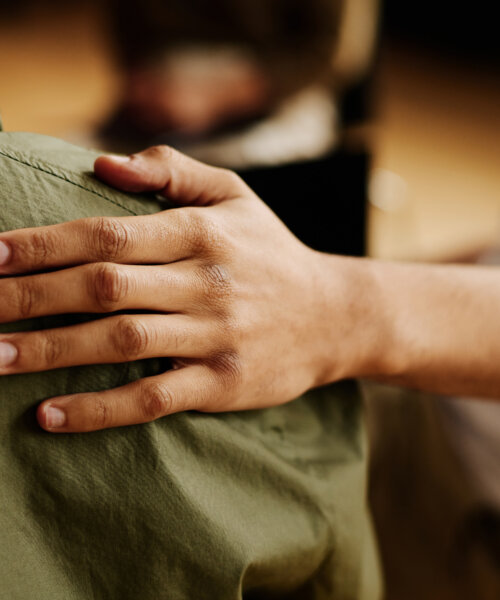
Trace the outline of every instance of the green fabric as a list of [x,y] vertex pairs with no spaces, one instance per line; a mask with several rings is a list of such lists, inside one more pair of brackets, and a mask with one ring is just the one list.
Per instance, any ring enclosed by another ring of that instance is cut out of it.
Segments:
[[[167,369],[167,361],[150,360],[126,364],[89,366],[35,374],[0,377],[0,598],[12,600],[123,600],[276,598],[339,599],[377,598],[378,588],[370,526],[365,507],[366,460],[360,397],[357,385],[351,381],[313,391],[285,406],[264,410],[222,414],[181,413],[149,424],[85,434],[52,435],[41,430],[34,419],[37,403],[54,395],[113,387]],[[0,133],[0,230],[49,224],[86,216],[152,213],[163,208],[155,200],[120,193],[95,180],[90,172],[95,154],[50,138],[27,134]],[[82,315],[47,318],[0,326],[0,332],[52,327],[90,317]]]

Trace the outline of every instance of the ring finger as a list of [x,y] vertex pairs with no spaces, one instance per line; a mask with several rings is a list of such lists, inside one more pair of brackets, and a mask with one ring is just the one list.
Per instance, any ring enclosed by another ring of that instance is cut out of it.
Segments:
[[43,371],[57,368],[80,365],[123,362],[156,357],[202,358],[208,356],[213,349],[213,325],[181,315],[120,315],[87,323],[41,331],[22,333],[6,334],[0,335],[0,375]]

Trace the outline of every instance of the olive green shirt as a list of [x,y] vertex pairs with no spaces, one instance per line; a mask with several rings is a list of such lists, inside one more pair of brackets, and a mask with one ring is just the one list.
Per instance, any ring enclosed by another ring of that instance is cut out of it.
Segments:
[[[66,368],[43,373],[0,377],[0,600],[236,600],[242,598],[377,599],[379,590],[373,541],[365,505],[366,459],[360,394],[355,382],[346,382],[313,391],[286,405],[270,409],[211,415],[187,411],[146,424],[84,434],[50,434],[40,429],[34,415],[39,402],[54,395],[107,389],[168,369],[168,359],[154,359],[130,363]],[[51,138],[30,134],[0,133],[0,231],[43,225],[96,215],[121,216],[158,212],[164,208],[155,199],[121,193],[95,180],[91,172],[95,154]],[[0,332],[47,328],[93,318],[88,315],[68,315],[0,325]]]

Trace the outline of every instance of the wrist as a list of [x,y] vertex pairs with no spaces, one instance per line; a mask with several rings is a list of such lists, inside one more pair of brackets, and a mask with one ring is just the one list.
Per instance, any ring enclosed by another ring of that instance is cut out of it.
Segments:
[[373,260],[322,254],[319,259],[323,275],[321,281],[325,283],[319,309],[328,341],[323,347],[323,353],[320,360],[322,383],[328,383],[342,379],[368,376],[381,377],[398,372],[395,328],[390,303],[390,297],[384,284],[383,264]]

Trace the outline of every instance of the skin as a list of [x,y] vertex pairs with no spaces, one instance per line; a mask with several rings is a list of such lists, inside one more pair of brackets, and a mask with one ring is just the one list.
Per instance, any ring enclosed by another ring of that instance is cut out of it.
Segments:
[[[199,163],[167,147],[154,147],[131,157],[99,157],[94,170],[103,181],[129,192],[155,191],[175,201],[180,207],[151,216],[85,219],[48,227],[18,230],[0,234],[0,292],[3,301],[0,323],[44,315],[83,312],[107,313],[143,309],[149,314],[112,315],[94,322],[51,330],[0,335],[0,375],[44,370],[73,365],[120,362],[158,356],[172,357],[174,370],[105,392],[77,394],[45,400],[36,412],[41,426],[49,432],[80,432],[147,422],[178,411],[193,410],[212,412],[258,408],[284,403],[313,387],[349,377],[365,376],[436,392],[500,396],[500,320],[495,318],[500,299],[500,279],[494,269],[402,265],[322,254],[305,247],[234,173]],[[29,273],[55,267],[58,271],[40,274]]]

